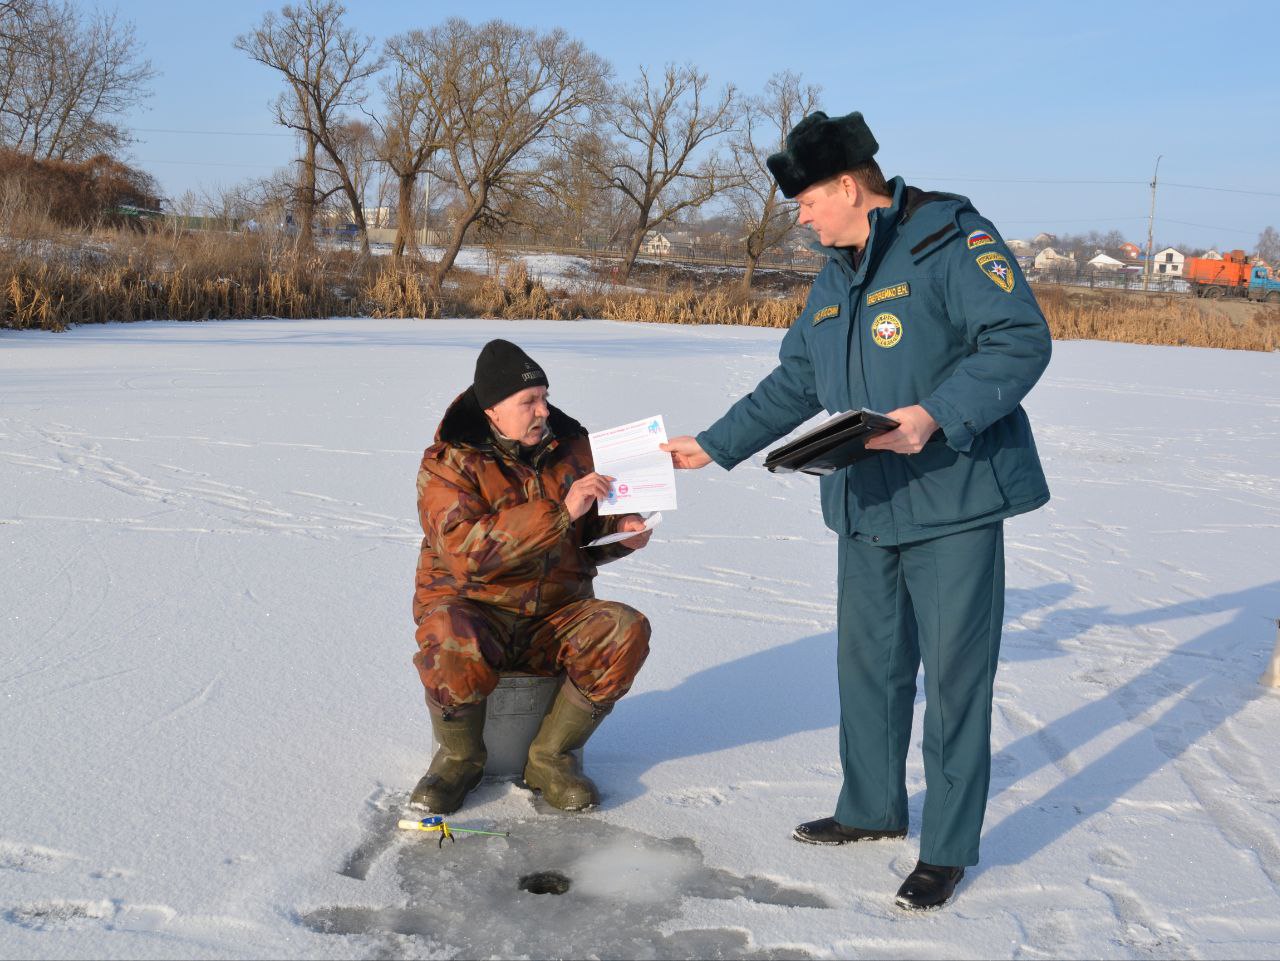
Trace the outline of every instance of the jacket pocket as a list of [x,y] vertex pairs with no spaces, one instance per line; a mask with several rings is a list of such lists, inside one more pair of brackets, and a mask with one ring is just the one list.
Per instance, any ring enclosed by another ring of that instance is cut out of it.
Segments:
[[907,491],[913,522],[920,526],[936,526],[953,524],[995,512],[1008,505],[985,449],[976,445],[971,453],[957,452],[944,442],[933,441],[917,454],[900,458],[907,473]]
[[842,535],[848,535],[852,533],[848,522],[846,506],[846,487],[844,471],[837,472],[820,477],[820,500],[822,513],[825,525],[832,531]]
[[842,311],[842,316],[829,318],[810,330],[806,339],[809,356],[813,365],[815,385],[818,400],[828,412],[844,410],[848,387],[848,341],[850,334],[850,320]]

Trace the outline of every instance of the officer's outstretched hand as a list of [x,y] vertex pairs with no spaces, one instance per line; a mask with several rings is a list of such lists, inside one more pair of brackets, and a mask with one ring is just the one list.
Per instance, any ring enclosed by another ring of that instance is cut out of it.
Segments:
[[887,412],[886,416],[898,422],[900,427],[869,439],[864,446],[869,449],[885,450],[903,454],[917,454],[933,434],[938,430],[939,426],[932,416],[921,406],[914,405]]
[[711,458],[706,454],[693,436],[683,435],[672,438],[665,444],[660,445],[661,450],[671,453],[674,467],[678,469],[697,469],[705,466],[711,462]]
[[641,549],[647,545],[652,534],[652,530],[645,530],[645,520],[638,514],[631,514],[624,517],[619,523],[617,528],[619,532],[628,531],[641,531],[637,536],[621,541],[622,546],[635,550]]

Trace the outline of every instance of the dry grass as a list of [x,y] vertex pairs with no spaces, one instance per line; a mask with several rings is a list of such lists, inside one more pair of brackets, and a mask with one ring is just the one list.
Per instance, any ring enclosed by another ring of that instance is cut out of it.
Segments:
[[365,279],[347,257],[299,258],[271,238],[216,234],[140,234],[112,231],[90,235],[57,233],[47,227],[43,232],[9,239],[0,257],[0,327],[60,330],[78,324],[158,319],[197,320],[272,316],[292,318],[338,315],[354,311]]
[[1249,311],[1253,316],[1235,320],[1226,310],[1210,301],[1198,301],[1189,295],[1145,294],[1136,292],[1087,290],[1050,285],[1037,285],[1036,293],[1055,340],[1085,339],[1144,344],[1211,347],[1272,352],[1280,345],[1280,307],[1263,307]]
[[[396,267],[380,258],[366,260],[342,251],[300,256],[284,236],[172,232],[142,235],[118,231],[68,233],[37,215],[14,218],[0,254],[0,327],[60,330],[76,324],[156,319],[193,320],[265,317],[297,318],[354,315],[408,318],[454,317],[571,319],[596,318],[638,322],[788,327],[803,308],[803,296],[745,297],[733,283],[703,292],[687,287],[659,292],[620,292],[605,283],[574,293],[551,291],[531,278],[521,260],[500,264],[488,277],[457,271],[443,291],[433,289],[422,267]],[[1185,297],[1041,286],[1036,290],[1055,339],[1086,339],[1271,351],[1280,343],[1280,307],[1257,309],[1233,319],[1225,310]]]

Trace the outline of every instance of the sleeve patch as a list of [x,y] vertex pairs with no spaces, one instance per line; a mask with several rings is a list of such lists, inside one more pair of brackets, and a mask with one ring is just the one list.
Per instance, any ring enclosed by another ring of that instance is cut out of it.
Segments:
[[995,243],[995,239],[990,234],[984,230],[979,229],[971,232],[967,238],[967,247],[971,250],[981,246]]
[[834,304],[823,308],[814,314],[812,320],[812,325],[816,325],[827,319],[839,316],[840,312],[840,304]]
[[990,252],[976,257],[976,264],[990,280],[1007,293],[1011,293],[1015,284],[1015,275],[1007,259],[1001,252]]

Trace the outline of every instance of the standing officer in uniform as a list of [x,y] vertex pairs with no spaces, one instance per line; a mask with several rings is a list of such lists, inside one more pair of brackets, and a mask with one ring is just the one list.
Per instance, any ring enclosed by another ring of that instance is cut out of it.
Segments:
[[840,748],[844,782],[834,816],[800,824],[795,839],[823,845],[906,836],[908,817],[905,772],[919,665],[923,660],[926,698],[923,743],[926,784],[919,862],[896,894],[905,908],[937,907],[951,896],[967,865],[976,864],[990,773],[990,717],[1005,598],[1002,520],[1046,504],[1049,494],[1022,402],[1051,357],[1050,333],[1034,297],[995,228],[962,196],[922,192],[897,178],[887,183],[873,157],[879,147],[859,112],[832,119],[819,111],[801,120],[768,164],[784,195],[799,202],[798,222],[813,227],[828,260],[812,287],[804,310],[781,341],[779,366],[698,437],[676,437],[666,447],[678,468],[699,468],[712,461],[729,470],[818,413],[867,408],[887,413],[901,426],[867,442],[881,453],[820,479],[824,521],[840,535],[837,666],[841,705]]

